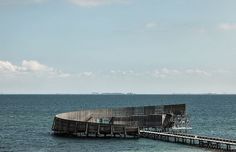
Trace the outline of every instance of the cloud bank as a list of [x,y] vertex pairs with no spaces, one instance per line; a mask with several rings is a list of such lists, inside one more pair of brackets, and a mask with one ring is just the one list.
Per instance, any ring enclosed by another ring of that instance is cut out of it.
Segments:
[[67,77],[71,75],[67,73],[65,73],[61,71],[45,65],[35,60],[23,60],[21,64],[22,65],[16,65],[8,61],[1,61],[0,59],[0,73],[3,74],[9,74],[13,76],[15,75],[30,74],[39,74],[50,77],[54,76],[59,77]]
[[161,79],[173,77],[183,76],[188,77],[210,77],[216,75],[223,74],[229,72],[226,70],[208,70],[208,71],[196,68],[188,69],[181,69],[161,68],[148,71],[144,71],[124,70],[115,70],[95,72],[90,71],[80,72],[73,74],[65,73],[62,71],[46,65],[39,62],[35,60],[23,60],[21,64],[22,65],[16,65],[8,61],[1,61],[0,59],[0,74],[9,74],[13,75],[24,74],[41,74],[44,76],[66,77],[73,76],[79,78],[83,78],[88,77],[92,78],[97,77],[131,77],[129,78],[136,77],[146,77],[161,78]]
[[9,93],[56,93],[60,92],[69,93],[89,93],[94,91],[97,92],[120,92],[124,91],[129,92],[150,93],[150,91],[155,92],[183,92],[189,91],[190,92],[218,92],[235,90],[235,71],[232,71],[224,69],[220,69],[216,70],[212,69],[190,68],[186,69],[182,68],[157,68],[146,70],[135,70],[131,69],[123,70],[114,69],[105,71],[72,71],[75,73],[67,73],[47,65],[35,60],[24,60],[19,64],[13,64],[12,62],[0,60],[0,92]]
[[112,70],[106,75],[115,76],[121,76],[146,77],[151,77],[157,79],[164,79],[182,77],[210,77],[214,75],[225,73],[228,71],[218,70],[208,71],[196,68],[188,69],[178,69],[164,68],[160,68],[158,69],[147,71],[142,71],[138,72],[133,70],[124,70],[126,71],[118,70]]
[[227,31],[236,30],[236,23],[223,23],[219,25],[219,29]]

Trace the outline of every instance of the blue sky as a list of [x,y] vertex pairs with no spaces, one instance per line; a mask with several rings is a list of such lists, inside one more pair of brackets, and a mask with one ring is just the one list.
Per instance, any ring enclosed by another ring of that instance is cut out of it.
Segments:
[[232,0],[108,0],[0,0],[0,93],[80,93],[105,92],[163,93],[236,93],[236,81],[234,77],[236,73],[236,1]]

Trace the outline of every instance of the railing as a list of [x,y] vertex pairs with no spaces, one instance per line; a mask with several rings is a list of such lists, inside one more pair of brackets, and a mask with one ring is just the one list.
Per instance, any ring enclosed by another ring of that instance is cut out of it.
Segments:
[[140,136],[142,137],[154,139],[171,142],[186,144],[196,146],[207,148],[222,150],[227,151],[232,151],[236,152],[236,141],[234,140],[220,138],[214,137],[203,136],[191,134],[176,133],[164,132],[156,132],[150,131],[140,130]]

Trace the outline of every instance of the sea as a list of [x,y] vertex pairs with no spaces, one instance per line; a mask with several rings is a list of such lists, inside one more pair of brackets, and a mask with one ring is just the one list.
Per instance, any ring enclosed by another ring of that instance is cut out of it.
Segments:
[[192,129],[190,133],[202,135],[207,135],[217,137],[222,137],[230,139],[236,139],[236,95],[214,95],[210,94],[204,95],[138,95],[133,94],[129,95],[0,95],[0,152],[196,152],[211,151],[208,149],[203,149],[180,144],[170,143],[155,140],[139,138],[140,139],[97,139],[93,138],[85,139],[78,138],[58,137],[51,135],[51,128],[54,116],[59,113],[81,110],[82,109],[102,108],[113,107],[138,106],[173,104],[180,104],[185,103],[187,106],[187,112],[190,116]]

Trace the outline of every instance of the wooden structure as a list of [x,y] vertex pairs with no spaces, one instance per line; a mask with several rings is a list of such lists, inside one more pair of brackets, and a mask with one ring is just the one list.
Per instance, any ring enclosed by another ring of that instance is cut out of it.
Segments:
[[[139,137],[148,138],[170,142],[185,144],[207,148],[216,149],[222,151],[232,151],[236,152],[236,141],[226,139],[203,136],[181,133],[168,132],[169,129],[178,129],[186,128],[185,124],[189,123],[187,118],[186,111],[186,104],[178,104],[176,105],[148,106],[138,107],[111,108],[103,109],[98,109],[84,110],[73,112],[69,112],[56,115],[53,122],[52,129],[53,133],[57,135],[75,136],[84,137]],[[156,131],[149,131],[154,130]]]
[[140,129],[147,128],[157,128],[161,130],[172,127],[173,123],[171,118],[176,115],[185,115],[186,108],[185,104],[179,104],[177,105],[170,105],[154,106],[132,107],[116,108],[98,109],[84,110],[73,112],[64,113],[56,115],[53,122],[52,129],[53,133],[59,135],[89,136],[103,137],[108,136],[112,136],[129,137],[127,136],[138,137],[140,134]]

